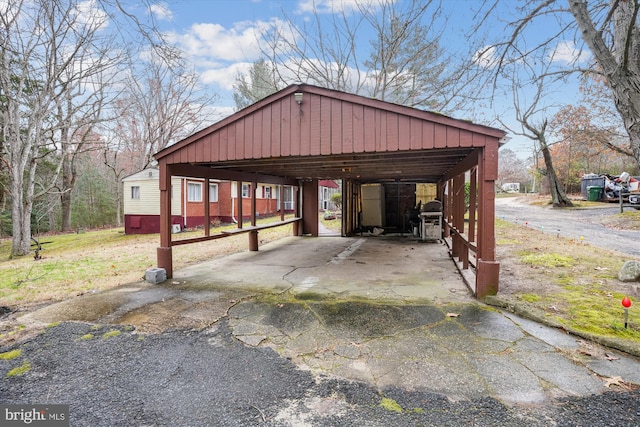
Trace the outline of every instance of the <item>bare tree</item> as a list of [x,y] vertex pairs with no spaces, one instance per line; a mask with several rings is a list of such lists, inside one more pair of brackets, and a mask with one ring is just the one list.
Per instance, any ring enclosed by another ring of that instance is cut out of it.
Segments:
[[[87,18],[76,2],[59,0],[26,2],[17,0],[2,3],[0,14],[0,89],[3,102],[1,138],[3,142],[9,171],[9,192],[11,196],[13,229],[12,256],[24,255],[30,252],[31,230],[31,216],[34,200],[52,187],[53,182],[43,182],[36,193],[37,168],[44,159],[56,154],[61,160],[61,138],[69,136],[69,130],[84,127],[87,115],[78,113],[95,107],[96,92],[90,85],[96,82],[94,77],[102,73],[114,64],[115,59],[105,54],[109,49],[100,31],[106,15],[94,14]],[[55,177],[60,172],[63,163],[58,161],[55,168]]]
[[[560,74],[580,73],[602,75],[613,96],[617,111],[621,118],[629,138],[628,147],[636,162],[640,167],[640,32],[638,28],[638,13],[640,9],[638,0],[570,0],[566,1],[552,0],[541,0],[533,2],[522,1],[518,8],[512,8],[523,12],[519,18],[510,24],[511,30],[509,37],[488,47],[496,56],[496,79],[500,74],[503,66],[517,58],[525,58],[562,41],[572,41],[579,50],[581,40],[588,48],[598,66],[585,67],[581,66],[582,52],[577,52],[572,60],[554,72]],[[527,44],[527,32],[535,22],[550,18],[554,20],[553,29],[547,37],[531,46]],[[484,3],[486,14],[478,14],[485,17],[494,11],[498,4],[497,0],[492,0]]]
[[110,146],[108,150],[117,150],[125,152],[135,160],[133,173],[146,168],[153,163],[153,154],[187,136],[212,119],[207,116],[207,108],[212,105],[217,96],[206,91],[199,87],[197,74],[181,64],[179,58],[180,52],[174,49],[172,61],[168,63],[163,60],[141,57],[145,65],[139,74],[132,74],[126,79],[125,88],[115,106],[117,120],[111,130],[117,147]]
[[[511,68],[504,68],[511,81],[511,91],[516,119],[521,128],[514,128],[498,117],[499,122],[513,134],[525,137],[535,142],[543,156],[545,168],[538,167],[539,173],[547,178],[552,199],[553,207],[567,207],[573,205],[559,181],[554,167],[550,147],[552,143],[548,138],[549,131],[547,115],[551,107],[543,103],[547,90],[552,90],[552,85],[546,83],[545,75],[548,79],[548,64],[535,61],[532,65],[524,61],[511,64]],[[522,83],[520,75],[512,68],[518,66],[521,74],[525,70],[530,77],[529,81]]]
[[[439,3],[432,1],[421,2],[413,1],[408,3],[392,2],[381,2],[381,8],[379,12],[360,6],[363,15],[374,31],[376,38],[372,41],[370,58],[364,63],[368,70],[368,75],[372,84],[371,97],[405,105],[434,109],[442,108],[447,98],[445,94],[451,88],[443,82],[443,74],[447,63],[442,60],[444,53],[440,46],[440,35],[435,28],[436,21],[441,15]],[[428,15],[428,23],[423,22]]]
[[444,112],[452,108],[452,103],[462,83],[450,57],[446,56],[440,46],[443,28],[435,24],[441,13],[441,3],[435,0],[398,2],[390,0],[375,2],[356,0],[352,2],[334,2],[332,13],[328,16],[318,9],[314,9],[312,20],[299,25],[285,13],[283,21],[277,21],[265,37],[261,55],[268,60],[283,86],[297,82],[305,82],[333,89],[359,94],[414,107],[437,109]]
[[523,183],[528,180],[528,175],[527,166],[524,160],[518,158],[515,152],[507,148],[502,148],[499,153],[498,185],[510,182]]

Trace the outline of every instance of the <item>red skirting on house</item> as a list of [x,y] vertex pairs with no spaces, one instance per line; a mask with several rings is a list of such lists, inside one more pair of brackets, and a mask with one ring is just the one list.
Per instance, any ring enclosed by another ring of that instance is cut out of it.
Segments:
[[[160,215],[139,215],[127,214],[124,219],[125,225],[125,234],[129,235],[132,234],[154,234],[160,232]],[[182,217],[174,215],[173,214],[171,224],[180,224],[182,229]]]

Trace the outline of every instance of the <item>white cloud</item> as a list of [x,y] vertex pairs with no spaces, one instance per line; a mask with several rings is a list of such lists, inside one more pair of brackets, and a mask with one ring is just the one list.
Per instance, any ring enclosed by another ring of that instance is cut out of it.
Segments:
[[571,63],[575,62],[579,63],[587,61],[591,58],[590,52],[583,50],[578,49],[573,41],[560,41],[557,45],[553,52],[550,54],[548,59],[554,62],[560,62]]
[[494,46],[486,46],[479,50],[474,53],[472,59],[474,63],[484,68],[492,68],[497,65],[498,59],[496,56],[496,50]]
[[200,76],[203,83],[208,84],[214,83],[224,90],[232,91],[236,80],[237,73],[247,73],[251,66],[251,63],[247,62],[239,62],[224,67],[212,68],[202,71]]
[[96,0],[86,0],[88,1],[79,2],[76,7],[77,14],[76,17],[77,22],[97,30],[103,29],[107,27],[109,23],[109,18],[106,12],[102,9],[101,9]]
[[274,22],[259,21],[251,22],[245,21],[234,24],[232,28],[226,28],[219,24],[209,23],[197,23],[192,25],[185,34],[170,34],[171,38],[183,48],[189,56],[193,57],[195,61],[216,62],[256,60],[261,56],[258,41],[262,33]]
[[359,8],[363,8],[367,9],[372,8],[378,8],[380,5],[380,0],[300,0],[297,7],[296,12],[301,14],[308,13],[318,13],[322,14],[341,13],[349,14],[359,10]]
[[170,9],[167,3],[163,2],[161,3],[151,4],[149,8],[149,13],[153,15],[156,18],[160,20],[169,20],[173,19],[173,13]]

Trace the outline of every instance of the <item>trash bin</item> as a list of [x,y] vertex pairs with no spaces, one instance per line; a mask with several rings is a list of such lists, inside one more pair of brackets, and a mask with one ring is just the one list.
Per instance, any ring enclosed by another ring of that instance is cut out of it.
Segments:
[[596,201],[600,200],[603,187],[597,186],[589,186],[588,188],[587,186],[588,196],[588,201]]

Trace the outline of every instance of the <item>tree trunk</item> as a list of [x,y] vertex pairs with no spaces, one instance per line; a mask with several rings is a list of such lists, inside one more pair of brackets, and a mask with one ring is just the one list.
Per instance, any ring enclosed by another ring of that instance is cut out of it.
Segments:
[[67,232],[71,231],[71,213],[72,195],[71,197],[72,190],[75,184],[75,176],[73,168],[71,156],[67,155],[63,161],[62,172],[62,191],[60,196],[61,200],[61,215],[62,213],[61,229],[63,232]]
[[116,186],[116,226],[121,228],[122,224],[122,193],[123,189],[121,185],[120,185],[118,180],[118,184]]
[[545,174],[548,180],[552,199],[552,203],[554,207],[570,207],[574,205],[572,203],[568,198],[559,181],[553,165],[551,153],[548,146],[545,141],[541,140],[540,142],[541,150],[544,159],[546,170]]
[[12,242],[11,257],[26,255],[30,253],[31,232],[30,227],[30,218],[26,218],[26,210],[23,204],[23,198],[20,196],[12,201]]
[[[11,257],[22,256],[29,254],[31,250],[31,217],[33,202],[33,188],[27,183],[26,192],[24,186],[24,177],[20,168],[12,168],[11,192],[13,197],[12,204],[12,242]],[[31,172],[36,169],[32,166],[25,175],[31,180]]]
[[614,102],[630,138],[630,147],[639,168],[640,166],[640,76],[637,71],[636,64],[638,60],[637,42],[638,32],[636,27],[634,10],[630,8],[638,6],[633,2],[616,2],[616,9],[613,15],[614,29],[617,51],[613,53],[606,45],[602,31],[597,30],[589,14],[587,2],[583,0],[571,0],[568,5],[582,33],[582,37],[596,59],[605,77],[614,97]]

